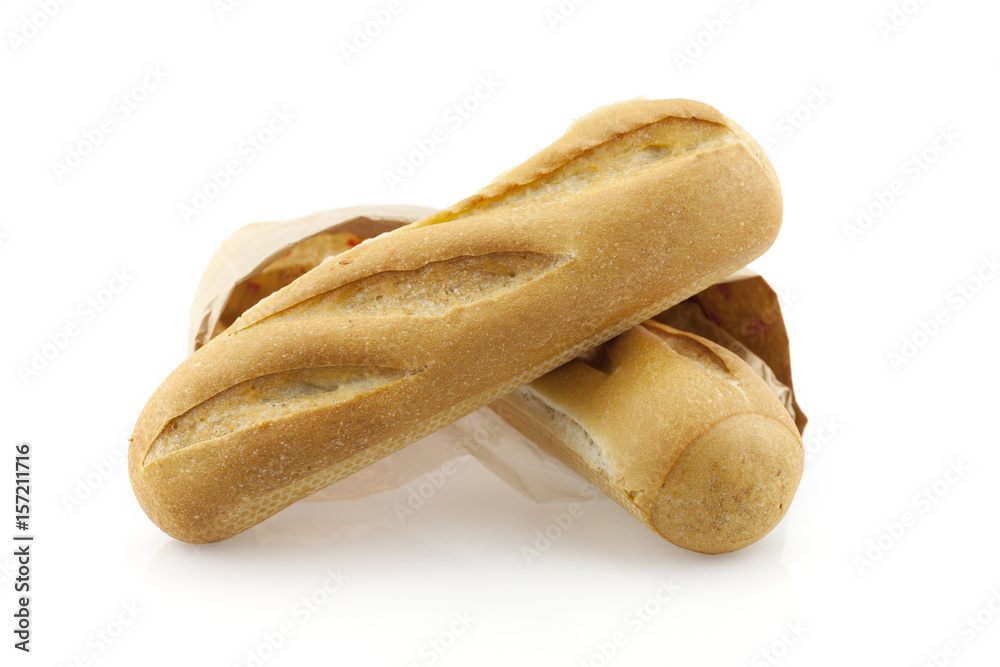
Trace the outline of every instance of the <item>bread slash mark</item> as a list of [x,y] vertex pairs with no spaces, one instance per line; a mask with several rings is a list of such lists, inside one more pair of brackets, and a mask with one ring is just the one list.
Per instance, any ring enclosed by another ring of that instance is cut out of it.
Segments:
[[215,395],[168,422],[154,440],[143,461],[144,466],[161,457],[196,443],[221,437],[260,426],[269,422],[290,418],[314,410],[334,406],[386,387],[414,373],[400,369],[342,366],[291,370],[268,374],[239,383]]
[[266,321],[304,319],[322,317],[436,316],[455,308],[498,296],[522,286],[559,267],[569,260],[569,256],[523,251],[511,251],[459,257],[429,263],[414,270],[400,271],[385,271],[365,277],[303,301],[251,325],[257,326]]

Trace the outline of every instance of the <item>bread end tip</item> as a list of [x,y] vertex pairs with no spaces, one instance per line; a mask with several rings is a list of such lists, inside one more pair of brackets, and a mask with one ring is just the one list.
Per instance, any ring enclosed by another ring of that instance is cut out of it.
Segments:
[[803,453],[801,439],[782,422],[757,414],[741,414],[716,424],[693,443],[667,476],[651,516],[654,529],[665,538],[678,546],[706,554],[725,553],[746,547],[768,534],[780,521],[787,511],[796,491],[802,473]]

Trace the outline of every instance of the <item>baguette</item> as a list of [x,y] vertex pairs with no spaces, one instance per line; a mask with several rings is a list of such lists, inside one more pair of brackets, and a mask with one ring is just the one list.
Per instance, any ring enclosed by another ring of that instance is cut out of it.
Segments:
[[594,484],[662,537],[683,548],[713,555],[740,549],[762,538],[778,523],[788,509],[801,478],[804,455],[800,434],[786,409],[759,376],[739,357],[714,342],[649,320],[629,330],[604,345],[495,401],[490,407],[523,434]]
[[[705,553],[722,553],[745,547],[767,534],[787,511],[802,474],[803,452],[792,395],[764,362],[706,317],[695,301],[691,298],[616,338],[495,401],[490,407],[528,437],[606,492],[658,534],[681,547]],[[356,246],[363,237],[330,228],[302,239],[278,256],[271,253],[265,240],[271,236],[287,240],[296,222],[246,227],[243,237],[256,232],[252,245],[259,253],[276,257],[237,283],[221,306],[231,322],[266,295],[286,285],[324,260]],[[249,247],[237,257],[249,265],[256,257]],[[194,315],[199,320],[205,316],[200,309]]]
[[762,254],[772,244],[781,222],[781,195],[775,174],[762,150],[744,131],[712,108],[694,102],[637,100],[604,107],[574,123],[562,138],[463,202],[345,252],[256,304],[221,334],[182,363],[153,394],[138,419],[129,451],[130,480],[142,509],[166,533],[188,542],[214,542],[244,531],[292,503],[492,401],[715,282]]
[[[645,322],[490,404],[522,433],[606,492],[658,534],[681,547],[705,553],[721,553],[745,547],[767,534],[788,510],[802,473],[803,453],[792,395],[765,363],[705,316],[696,301],[690,299]],[[231,321],[272,292],[319,265],[324,258],[347,251],[363,238],[334,227],[300,240],[269,264],[264,263],[234,287],[221,307]],[[263,255],[272,255],[265,239],[275,237],[287,239],[296,222],[272,223],[254,238],[253,248]],[[248,248],[238,259],[254,262],[254,252]],[[249,226],[242,237],[260,228]]]

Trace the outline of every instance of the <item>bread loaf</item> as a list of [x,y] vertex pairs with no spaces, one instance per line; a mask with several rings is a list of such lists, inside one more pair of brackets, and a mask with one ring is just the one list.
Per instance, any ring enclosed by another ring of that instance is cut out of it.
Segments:
[[[556,369],[527,386],[515,390],[490,405],[526,435],[600,487],[660,535],[680,546],[707,553],[719,553],[744,547],[768,533],[789,507],[801,474],[803,454],[797,423],[789,415],[800,417],[789,388],[776,379],[770,367],[705,315],[695,296],[656,316],[660,322],[676,322],[672,329],[652,321],[636,326],[597,348]],[[327,258],[352,248],[363,237],[338,230],[338,224],[302,239],[277,256],[265,240],[272,237],[277,248],[291,240],[300,221],[247,226],[240,234],[252,247],[224,259],[252,264],[255,251],[275,258],[240,280],[217,307],[232,321],[266,295],[286,285]],[[722,421],[730,422],[713,435],[706,435]],[[338,212],[328,212],[331,220],[339,219]],[[734,289],[729,276],[724,289]],[[193,314],[200,320],[204,311]]]
[[786,409],[758,375],[736,355],[706,339],[651,321],[632,328],[590,353],[587,359],[576,359],[492,403],[491,407],[527,437],[574,469],[663,537],[681,547],[705,553],[728,552],[747,546],[769,533],[787,511],[800,481],[804,456],[800,434]]
[[761,149],[739,127],[705,104],[676,101],[632,101],[605,107],[576,122],[561,139],[460,204],[360,245],[326,262],[252,307],[229,328],[182,363],[155,392],[139,417],[129,451],[129,473],[137,497],[146,514],[168,534],[189,542],[211,542],[237,534],[297,500],[488,403],[720,279],[761,254],[771,244],[781,223],[781,199],[776,177]]

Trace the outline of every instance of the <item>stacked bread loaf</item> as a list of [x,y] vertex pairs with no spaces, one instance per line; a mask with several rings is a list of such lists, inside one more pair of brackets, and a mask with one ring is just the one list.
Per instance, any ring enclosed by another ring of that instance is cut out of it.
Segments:
[[703,104],[678,101],[630,101],[600,109],[576,122],[562,138],[462,203],[346,250],[316,265],[317,257],[342,249],[345,239],[316,241],[314,252],[255,282],[258,296],[232,304],[225,330],[179,365],[154,394],[138,420],[129,453],[130,476],[140,504],[157,525],[180,540],[214,542],[245,530],[290,504],[488,403],[539,445],[585,476],[665,538],[681,546],[711,554],[740,548],[766,534],[786,512],[801,475],[801,439],[787,411],[757,375],[738,357],[705,339],[646,320],[741,268],[768,248],[781,225],[780,191],[772,168],[757,144],[727,118]]

